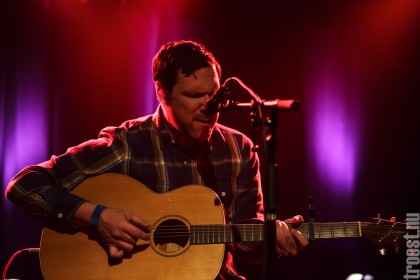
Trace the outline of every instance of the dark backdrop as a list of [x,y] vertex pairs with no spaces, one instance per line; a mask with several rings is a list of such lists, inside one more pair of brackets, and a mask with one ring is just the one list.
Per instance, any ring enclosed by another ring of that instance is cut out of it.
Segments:
[[[365,221],[381,212],[384,219],[395,215],[399,221],[405,220],[406,213],[419,213],[418,187],[420,60],[420,0],[391,1],[362,0],[358,1],[215,0],[129,1],[108,0],[104,1],[39,1],[9,0],[1,3],[0,104],[0,161],[3,190],[12,176],[25,166],[47,160],[50,155],[63,153],[67,147],[95,137],[103,126],[118,125],[124,120],[153,112],[157,105],[150,72],[150,61],[160,45],[168,40],[191,39],[204,43],[218,58],[223,68],[223,79],[233,76],[238,77],[264,99],[298,99],[302,105],[298,112],[280,112],[277,145],[279,218],[284,219],[300,213],[308,220],[307,195],[314,197],[316,221]],[[283,279],[345,279],[351,273],[371,274],[377,279],[401,279],[405,272],[405,254],[382,257],[370,243],[362,238],[313,241],[308,249],[299,256],[279,260],[278,267]],[[15,250],[38,246],[42,225],[15,208],[1,196],[1,268]],[[220,121],[245,133],[254,139],[248,110],[222,112]],[[231,93],[236,101],[249,101],[250,97],[236,86]]]

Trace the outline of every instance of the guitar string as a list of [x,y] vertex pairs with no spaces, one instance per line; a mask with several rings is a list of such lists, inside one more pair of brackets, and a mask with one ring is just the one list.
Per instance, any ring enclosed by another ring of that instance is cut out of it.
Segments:
[[[190,227],[191,231],[186,231],[186,226],[172,225],[161,226],[156,234],[156,228],[154,228],[154,237],[159,238],[194,238],[194,240],[198,240],[198,243],[214,243],[215,240],[219,242],[228,242],[237,239],[234,233],[229,231],[231,229],[241,227],[243,228],[239,230],[241,233],[244,241],[257,239],[259,240],[258,236],[262,236],[263,224],[243,224],[239,225],[204,225],[192,226]],[[359,223],[352,222],[354,223],[343,222],[342,224],[320,223],[316,223],[314,229],[316,232],[314,233],[317,238],[329,238],[334,237],[338,238],[353,237],[359,237],[360,235],[358,229]],[[366,226],[370,229],[377,229],[390,228],[390,225],[370,224],[372,223],[361,222],[360,224],[364,227],[363,232],[364,237],[369,234],[378,235],[378,232],[366,230]],[[392,234],[388,233],[387,239],[393,239],[394,244],[399,241],[398,236],[402,236],[402,234]],[[306,223],[299,228],[303,233],[309,235],[309,225]],[[381,241],[386,244],[386,239]],[[211,238],[214,242],[209,242]]]
[[[243,224],[231,225],[210,224],[206,225],[193,225],[188,228],[203,228],[207,227],[226,228],[239,228],[244,227],[244,230],[253,230],[252,227],[259,228],[265,226],[262,224]],[[332,225],[329,223],[314,223],[314,229],[318,230],[321,225],[321,230],[331,231],[329,229],[342,229],[350,227],[348,226],[358,227],[359,223],[355,223],[351,224],[350,223],[342,224],[336,224]],[[399,229],[398,227],[387,225],[376,225],[361,223],[362,228],[379,229],[387,228],[394,229]],[[184,229],[189,227],[185,225],[181,226],[177,225],[164,225],[160,226],[147,228],[151,230],[156,230],[157,228],[162,229],[167,229],[165,228],[171,229],[175,228],[176,229]],[[303,224],[296,229],[305,229],[309,228],[309,224]],[[404,226],[404,230],[406,230],[405,228]],[[288,226],[291,227],[291,225]]]
[[[238,230],[245,235],[258,234],[264,226],[260,224],[242,224],[240,225],[197,225],[190,228],[196,235],[202,235],[226,234],[226,227],[228,230],[228,235],[230,235],[229,230],[235,228],[243,228]],[[333,236],[340,237],[352,237],[355,233],[358,237],[358,227],[359,223],[354,223],[343,222],[343,224],[319,223],[314,224],[317,236],[322,237],[325,235],[330,238],[332,232],[334,232]],[[183,236],[187,237],[191,235],[189,230],[186,231],[187,227],[186,226],[170,225],[161,226],[155,235],[157,237],[170,235],[175,236]],[[363,230],[364,233],[378,234],[371,229],[375,229],[391,228],[391,225],[375,225],[368,223],[362,222],[363,227],[367,227],[372,230],[370,231],[365,228]],[[303,224],[299,229],[304,232],[309,230],[308,224]],[[388,238],[400,235],[398,234],[389,234]],[[149,228],[156,232],[157,228]],[[358,226],[353,228],[350,226]],[[320,225],[323,228],[319,228]]]

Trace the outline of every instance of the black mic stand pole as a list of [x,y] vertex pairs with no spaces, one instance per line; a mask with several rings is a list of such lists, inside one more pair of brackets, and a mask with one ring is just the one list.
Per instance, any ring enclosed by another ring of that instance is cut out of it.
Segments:
[[265,219],[266,223],[267,249],[267,265],[265,279],[277,279],[276,261],[277,257],[276,250],[276,225],[278,205],[277,204],[277,164],[275,160],[276,148],[276,141],[277,119],[278,111],[276,107],[272,111],[271,117],[267,121],[267,127],[266,125],[267,132],[265,136],[266,146],[267,177],[265,202]]
[[[264,279],[269,280],[277,280],[276,259],[277,261],[276,247],[277,237],[276,239],[277,204],[277,164],[275,159],[276,149],[276,143],[277,119],[279,111],[293,111],[298,109],[300,105],[296,100],[280,100],[264,101],[239,79],[233,76],[229,81],[235,81],[241,85],[254,99],[249,103],[239,103],[228,100],[223,104],[222,108],[233,108],[250,107],[252,111],[251,114],[251,122],[255,125],[261,125],[267,166],[267,181],[264,191],[264,206],[265,218],[264,227],[266,260],[264,270]],[[263,109],[271,107],[271,115],[267,119],[263,115]]]
[[[277,165],[275,157],[277,145],[276,147],[277,140],[276,135],[278,123],[278,111],[294,111],[298,109],[300,105],[296,100],[280,100],[276,99],[271,101],[251,101],[251,103],[234,103],[233,107],[252,107],[251,120],[253,124],[262,126],[262,135],[264,143],[264,147],[267,167],[266,182],[264,192],[265,226],[264,230],[265,236],[265,254],[266,261],[264,269],[264,279],[269,280],[277,280],[276,260],[277,262],[276,244],[277,240],[276,235],[276,224],[278,207],[277,202],[277,190],[278,186],[277,181]],[[262,113],[264,108],[271,108],[271,113],[269,117],[264,117]]]
[[265,154],[267,166],[266,165],[267,175],[266,180],[267,180],[264,191],[265,231],[265,256],[264,279],[271,280],[277,280],[276,260],[277,258],[276,249],[276,228],[277,212],[278,208],[277,203],[277,165],[275,160],[276,146],[276,139],[275,135],[277,128],[277,120],[278,110],[277,108],[273,108],[270,118],[264,118],[262,114],[262,103],[252,105],[253,111],[251,114],[253,125],[262,125],[262,133],[264,144]]

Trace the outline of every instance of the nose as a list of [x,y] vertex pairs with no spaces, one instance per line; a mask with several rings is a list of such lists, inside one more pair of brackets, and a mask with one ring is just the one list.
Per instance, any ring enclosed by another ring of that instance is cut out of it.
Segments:
[[202,111],[203,112],[206,107],[207,102],[211,97],[214,94],[207,94],[203,95],[203,96],[200,101],[200,111]]

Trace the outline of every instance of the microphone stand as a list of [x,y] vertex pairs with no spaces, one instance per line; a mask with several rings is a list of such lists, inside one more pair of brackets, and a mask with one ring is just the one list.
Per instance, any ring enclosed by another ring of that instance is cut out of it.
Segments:
[[267,122],[265,128],[263,124],[264,133],[263,131],[265,142],[265,150],[267,166],[267,180],[264,199],[265,216],[266,258],[266,266],[264,272],[265,279],[277,279],[276,260],[276,225],[278,205],[277,204],[277,164],[275,159],[276,147],[276,141],[277,119],[278,111],[276,108],[272,110],[271,116],[261,122]]
[[[279,111],[294,111],[298,109],[300,105],[296,100],[280,100],[264,101],[242,82],[237,78],[233,77],[228,80],[232,79],[239,83],[254,99],[249,103],[240,103],[229,100],[223,105],[223,108],[242,108],[246,107],[251,108],[251,121],[254,126],[261,125],[267,166],[267,182],[264,190],[265,232],[265,255],[266,261],[264,269],[264,279],[271,280],[277,280],[276,262],[277,258],[276,249],[276,228],[277,212],[278,208],[277,203],[277,164],[275,159],[276,151],[276,134],[278,123],[278,115]],[[271,108],[271,113],[269,117],[263,117],[263,110],[267,108]]]

